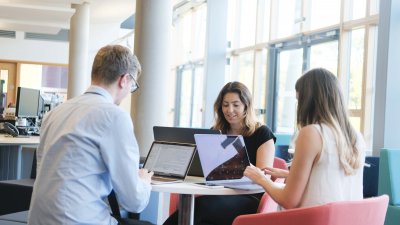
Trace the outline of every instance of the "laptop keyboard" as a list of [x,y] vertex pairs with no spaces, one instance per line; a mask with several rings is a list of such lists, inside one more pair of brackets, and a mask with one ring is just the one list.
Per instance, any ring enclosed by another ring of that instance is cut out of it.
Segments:
[[216,185],[250,185],[254,184],[254,183],[246,181],[238,181],[236,182],[215,182]]
[[177,181],[177,179],[173,178],[162,177],[154,176],[152,178],[153,181]]

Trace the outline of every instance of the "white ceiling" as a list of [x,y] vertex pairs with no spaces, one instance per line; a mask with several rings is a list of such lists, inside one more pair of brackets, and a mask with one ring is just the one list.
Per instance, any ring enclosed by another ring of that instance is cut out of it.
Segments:
[[61,29],[69,29],[69,24],[71,16],[74,14],[75,10],[71,8],[71,4],[80,4],[87,1],[90,5],[90,23],[121,23],[127,18],[135,12],[135,0],[59,0],[0,0],[0,30],[21,31],[39,33],[56,34]]

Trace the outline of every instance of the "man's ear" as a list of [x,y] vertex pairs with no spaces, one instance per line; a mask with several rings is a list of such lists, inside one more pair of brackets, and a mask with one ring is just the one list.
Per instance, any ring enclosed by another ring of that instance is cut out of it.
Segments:
[[118,82],[118,87],[122,89],[129,83],[127,77],[129,76],[127,75],[123,75],[119,77]]

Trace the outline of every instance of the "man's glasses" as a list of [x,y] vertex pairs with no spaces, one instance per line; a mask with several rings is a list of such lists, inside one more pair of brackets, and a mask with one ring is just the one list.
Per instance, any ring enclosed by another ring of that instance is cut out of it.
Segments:
[[134,82],[132,84],[130,92],[132,93],[138,90],[140,86],[139,85],[138,83],[132,74],[128,73],[130,77],[131,77]]

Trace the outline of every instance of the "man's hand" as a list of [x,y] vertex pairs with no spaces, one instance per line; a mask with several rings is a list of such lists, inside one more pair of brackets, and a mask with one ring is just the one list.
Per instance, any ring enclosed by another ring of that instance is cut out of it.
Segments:
[[149,183],[151,182],[151,177],[153,176],[154,172],[150,171],[149,171],[146,169],[139,169],[139,177],[143,180]]

